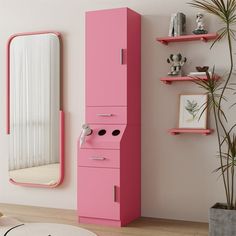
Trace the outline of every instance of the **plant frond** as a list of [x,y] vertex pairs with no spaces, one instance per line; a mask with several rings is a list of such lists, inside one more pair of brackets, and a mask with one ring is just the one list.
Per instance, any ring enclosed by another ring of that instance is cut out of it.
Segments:
[[218,37],[215,39],[210,47],[211,50],[217,42],[222,40],[227,34],[227,29],[226,28],[222,28],[222,30],[219,30],[218,33]]
[[234,124],[230,129],[228,132],[229,135],[236,126],[236,124]]
[[236,103],[233,103],[229,108],[231,109],[232,108],[236,105]]
[[219,9],[217,5],[215,5],[214,1],[220,2],[217,0],[212,0],[212,2],[211,2],[204,0],[200,1],[196,0],[194,0],[190,3],[188,3],[192,6],[200,9],[217,16],[221,18],[223,20],[225,20],[224,11],[222,8],[221,4],[219,3],[220,8]]
[[[208,107],[210,107],[208,106],[208,101],[206,102],[200,106],[200,111],[202,109],[202,110],[199,116],[198,121],[201,119],[202,116],[204,113],[207,110]],[[203,108],[203,109],[202,108]]]

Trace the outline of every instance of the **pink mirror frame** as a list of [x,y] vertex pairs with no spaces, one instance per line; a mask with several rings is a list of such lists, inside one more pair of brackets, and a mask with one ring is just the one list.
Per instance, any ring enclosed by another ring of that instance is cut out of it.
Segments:
[[54,188],[58,186],[63,183],[65,171],[64,170],[65,161],[64,154],[65,150],[64,146],[65,136],[65,118],[63,110],[63,94],[62,77],[63,73],[62,66],[63,59],[62,46],[62,38],[60,33],[59,32],[51,31],[40,31],[38,32],[32,32],[20,33],[12,35],[10,37],[7,42],[6,67],[6,132],[9,136],[10,132],[10,48],[11,42],[15,37],[22,36],[32,35],[47,34],[53,34],[57,36],[60,42],[60,65],[61,71],[60,75],[61,77],[60,81],[61,85],[60,88],[61,92],[60,99],[61,100],[60,104],[60,125],[59,129],[60,137],[60,149],[59,153],[60,157],[60,176],[57,182],[58,183],[48,185],[44,184],[25,183],[17,182],[10,178],[9,177],[9,182],[13,184],[22,186],[27,187],[53,188]]

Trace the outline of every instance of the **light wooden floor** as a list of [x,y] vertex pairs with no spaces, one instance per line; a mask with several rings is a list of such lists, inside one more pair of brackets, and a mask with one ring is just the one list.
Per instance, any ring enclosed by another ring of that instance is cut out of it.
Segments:
[[13,205],[5,204],[0,204],[0,208],[1,212],[5,215],[14,217],[20,221],[25,222],[48,222],[69,224],[79,226],[85,228],[94,232],[99,236],[200,236],[204,236],[208,235],[208,224],[202,223],[198,223],[179,221],[166,220],[162,220],[150,218],[146,218],[142,217],[126,227],[121,228],[107,227],[103,227],[94,225],[90,225],[78,224],[76,220],[77,219],[75,210],[67,210],[46,208],[26,206]]

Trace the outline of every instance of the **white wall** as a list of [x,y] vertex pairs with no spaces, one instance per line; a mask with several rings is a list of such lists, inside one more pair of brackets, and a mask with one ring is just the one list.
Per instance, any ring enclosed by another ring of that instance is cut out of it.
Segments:
[[[84,117],[84,11],[107,8],[113,8],[127,6],[137,11],[143,15],[142,22],[142,212],[143,216],[200,221],[206,221],[208,208],[216,201],[224,201],[224,195],[222,191],[221,181],[217,179],[217,175],[210,172],[219,165],[214,155],[216,151],[216,142],[215,135],[206,136],[190,135],[171,136],[166,133],[169,128],[176,126],[178,109],[178,93],[198,92],[192,83],[181,83],[168,86],[160,83],[159,78],[167,73],[168,69],[166,58],[173,52],[180,52],[188,58],[187,67],[189,71],[197,65],[216,65],[219,71],[224,71],[226,42],[221,43],[211,51],[209,50],[210,44],[197,42],[173,44],[167,47],[155,42],[155,37],[167,35],[169,20],[171,12],[181,11],[188,15],[188,31],[191,32],[195,25],[195,15],[197,11],[186,4],[187,0],[128,0],[49,0],[0,0],[0,92],[1,96],[0,103],[0,150],[1,154],[0,175],[0,202],[60,208],[76,209],[76,143]],[[9,184],[7,171],[8,167],[8,138],[5,132],[6,115],[5,108],[6,83],[5,78],[6,74],[5,45],[8,38],[12,33],[39,30],[54,30],[59,31],[63,34],[64,54],[64,106],[66,114],[66,173],[65,180],[62,186],[56,189],[41,189],[20,187]],[[219,25],[214,18],[206,16],[209,31],[214,31]]]

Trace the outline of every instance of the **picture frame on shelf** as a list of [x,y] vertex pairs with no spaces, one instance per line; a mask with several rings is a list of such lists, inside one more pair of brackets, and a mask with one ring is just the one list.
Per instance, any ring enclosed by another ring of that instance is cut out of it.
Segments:
[[180,94],[179,97],[179,128],[192,129],[206,129],[207,127],[207,115],[208,117],[207,106],[208,96],[204,94]]

